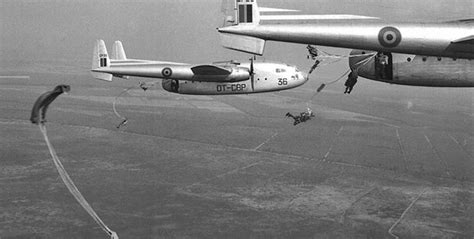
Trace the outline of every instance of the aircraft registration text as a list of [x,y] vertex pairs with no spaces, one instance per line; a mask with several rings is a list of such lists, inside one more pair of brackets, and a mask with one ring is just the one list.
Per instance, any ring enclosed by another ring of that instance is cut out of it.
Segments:
[[216,89],[218,93],[219,92],[224,92],[228,91],[237,92],[244,91],[246,87],[246,84],[226,84],[224,85],[217,85]]

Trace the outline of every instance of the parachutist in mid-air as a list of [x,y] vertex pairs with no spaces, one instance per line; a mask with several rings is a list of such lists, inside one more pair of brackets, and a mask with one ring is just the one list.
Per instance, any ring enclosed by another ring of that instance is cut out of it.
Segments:
[[127,118],[126,120],[125,118],[119,125],[118,124],[116,128],[118,129],[122,126],[125,126],[128,122]]
[[301,114],[296,116],[292,115],[289,111],[286,115],[286,117],[290,117],[294,119],[294,125],[296,125],[300,123],[305,122],[309,120],[314,117],[315,117],[315,115],[308,107],[307,111],[299,113]]
[[69,92],[70,90],[70,86],[68,85],[58,85],[51,91],[46,92],[41,95],[36,101],[32,109],[30,120],[33,124],[44,124],[46,121],[46,112],[49,106],[60,94]]
[[315,62],[308,73],[311,74],[321,62],[322,61],[316,60],[315,61]]
[[139,88],[141,88],[145,91],[150,87],[148,86],[147,86],[145,82],[141,82],[139,86],[141,87]]
[[352,70],[348,76],[348,78],[345,83],[346,88],[344,94],[350,94],[353,88],[357,82],[358,75],[357,68],[356,70]]
[[310,45],[308,45],[307,48],[309,53],[308,58],[308,60],[310,56],[312,60],[315,60],[315,62],[308,73],[311,74],[321,62],[320,60],[316,59],[318,56],[318,52],[317,48]]
[[311,59],[315,60],[316,58],[316,56],[317,58],[319,54],[318,53],[318,49],[315,47],[310,45],[306,45],[308,46],[306,47],[308,51],[309,55],[308,54],[308,59],[310,55]]

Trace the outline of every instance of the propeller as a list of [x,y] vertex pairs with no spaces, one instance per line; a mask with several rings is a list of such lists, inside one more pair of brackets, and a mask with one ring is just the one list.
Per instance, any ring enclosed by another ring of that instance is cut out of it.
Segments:
[[249,74],[251,79],[251,83],[252,91],[254,91],[254,74],[255,76],[254,69],[254,62],[255,56],[251,57],[253,58],[250,58],[250,67]]
[[253,77],[254,73],[254,58],[252,58],[254,57],[250,58],[251,63],[250,66],[250,71],[249,72],[251,77]]

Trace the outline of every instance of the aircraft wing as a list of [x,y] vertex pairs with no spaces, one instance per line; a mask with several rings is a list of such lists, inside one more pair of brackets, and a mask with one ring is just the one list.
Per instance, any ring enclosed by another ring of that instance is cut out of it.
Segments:
[[259,7],[259,11],[260,13],[265,12],[298,12],[301,10],[285,9],[275,8],[271,8]]
[[474,35],[472,35],[470,36],[465,37],[458,39],[457,39],[451,42],[454,44],[472,44],[470,45],[474,44]]
[[207,76],[218,76],[229,75],[233,72],[232,71],[226,68],[214,65],[199,65],[191,68],[192,72],[196,75]]
[[459,19],[457,20],[448,21],[445,23],[474,23],[474,19]]

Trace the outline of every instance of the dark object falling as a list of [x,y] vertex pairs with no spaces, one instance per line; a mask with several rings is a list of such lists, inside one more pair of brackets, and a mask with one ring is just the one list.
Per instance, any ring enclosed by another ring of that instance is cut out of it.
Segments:
[[325,87],[326,86],[323,82],[323,84],[321,84],[319,88],[317,90],[318,93],[322,91]]

